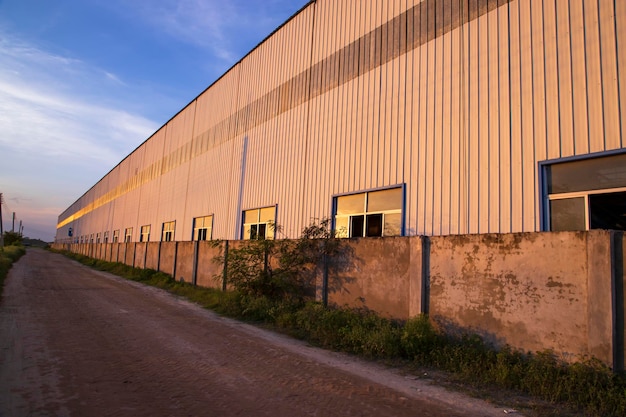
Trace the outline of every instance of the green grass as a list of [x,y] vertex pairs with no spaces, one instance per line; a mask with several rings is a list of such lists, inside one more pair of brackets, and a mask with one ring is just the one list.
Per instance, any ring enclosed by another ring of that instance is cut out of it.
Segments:
[[626,375],[614,373],[599,361],[587,358],[573,364],[562,363],[552,352],[523,353],[508,347],[498,350],[493,349],[477,335],[466,335],[457,338],[443,333],[424,315],[403,322],[385,319],[366,309],[342,309],[328,308],[316,302],[283,302],[261,297],[245,296],[237,293],[199,287],[173,280],[171,276],[152,270],[135,269],[121,264],[94,260],[80,255],[64,253],[91,267],[163,289],[227,316],[268,326],[321,347],[349,353],[376,360],[385,360],[412,366],[444,371],[450,375],[452,380],[479,391],[506,390],[512,395],[528,395],[556,405],[553,409],[568,409],[567,414],[551,411],[540,415],[569,415],[573,412],[582,412],[591,416],[626,416]]
[[0,296],[1,298],[4,285],[4,280],[5,280],[9,270],[14,262],[16,262],[21,256],[25,254],[25,250],[24,247],[11,245],[0,248]]

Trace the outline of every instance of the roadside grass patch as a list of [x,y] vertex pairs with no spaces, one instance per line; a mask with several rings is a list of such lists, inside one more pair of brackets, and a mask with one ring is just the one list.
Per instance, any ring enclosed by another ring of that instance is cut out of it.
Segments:
[[62,251],[65,255],[91,267],[166,290],[226,316],[270,327],[320,347],[358,355],[370,359],[400,362],[406,365],[436,369],[449,373],[453,380],[480,390],[503,389],[515,395],[529,395],[569,411],[562,412],[535,410],[535,415],[549,416],[568,415],[581,412],[588,416],[601,417],[626,416],[626,375],[612,372],[607,366],[594,359],[582,358],[578,363],[568,364],[560,360],[550,351],[532,353],[520,352],[507,346],[496,351],[478,335],[470,334],[455,336],[443,332],[426,316],[422,315],[405,321],[400,321],[384,318],[367,309],[330,308],[320,303],[291,298],[286,301],[271,297],[223,291],[175,281],[171,276],[152,270],[143,270],[120,264],[96,260]]
[[13,263],[26,253],[26,251],[24,247],[20,245],[11,245],[0,248],[0,298],[3,292],[4,282]]

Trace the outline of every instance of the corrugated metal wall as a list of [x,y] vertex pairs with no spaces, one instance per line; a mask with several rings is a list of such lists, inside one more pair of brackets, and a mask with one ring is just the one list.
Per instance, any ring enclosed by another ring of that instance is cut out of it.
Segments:
[[423,0],[319,0],[309,4],[158,131],[59,217],[58,240],[67,236],[67,227],[74,227],[75,236],[134,227],[133,240],[138,240],[140,225],[152,225],[151,240],[159,240],[162,222],[177,220],[175,240],[191,240],[193,217],[214,214],[213,238],[239,239],[241,210],[277,205],[277,221],[292,238],[313,218],[331,216],[332,195],[405,184],[406,188],[406,234],[440,235],[466,233],[540,231],[539,161],[625,148],[622,132],[626,118],[620,104],[626,93],[626,2],[610,0]]

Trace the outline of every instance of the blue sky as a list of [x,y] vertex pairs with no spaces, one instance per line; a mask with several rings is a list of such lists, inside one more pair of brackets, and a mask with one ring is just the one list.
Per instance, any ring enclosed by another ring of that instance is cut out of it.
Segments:
[[121,160],[288,18],[306,4],[305,0],[0,0],[0,192],[5,195],[2,210],[4,230],[11,230],[12,211],[16,213],[16,230],[21,219],[26,236],[53,241],[58,215],[77,199]]

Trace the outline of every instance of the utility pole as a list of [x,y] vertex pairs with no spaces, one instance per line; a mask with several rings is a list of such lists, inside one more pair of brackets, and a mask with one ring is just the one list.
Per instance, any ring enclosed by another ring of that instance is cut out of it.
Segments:
[[14,228],[16,216],[16,214],[14,211],[12,214],[12,228],[11,232],[14,233]]
[[21,238],[23,235],[23,231],[22,220],[20,220],[19,224],[18,233],[20,236]]
[[4,244],[4,235],[3,228],[2,209],[3,199],[3,195],[4,194],[0,193],[0,248],[3,248]]

